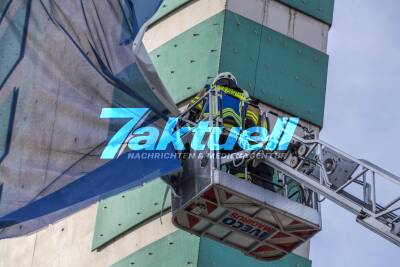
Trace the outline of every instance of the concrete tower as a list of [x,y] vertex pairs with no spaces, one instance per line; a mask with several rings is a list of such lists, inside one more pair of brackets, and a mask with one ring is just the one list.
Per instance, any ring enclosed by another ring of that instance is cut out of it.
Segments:
[[[152,23],[144,38],[144,42],[163,81],[178,106],[182,106],[220,72],[229,71],[236,76],[241,87],[247,89],[252,96],[260,99],[266,109],[281,115],[300,116],[302,125],[318,134],[323,125],[324,108],[328,62],[327,48],[328,32],[332,22],[334,0],[164,0],[160,10],[152,19]],[[168,197],[163,217],[159,217],[166,185],[160,180],[156,180],[137,189],[133,189],[100,202],[32,235],[0,241],[0,266],[130,266],[151,267],[166,266],[170,267],[197,266],[237,267],[286,266],[308,267],[312,265],[309,259],[309,243],[303,246],[281,260],[273,262],[261,262],[246,256],[240,252],[206,238],[193,236],[174,227],[168,209],[171,204]]]

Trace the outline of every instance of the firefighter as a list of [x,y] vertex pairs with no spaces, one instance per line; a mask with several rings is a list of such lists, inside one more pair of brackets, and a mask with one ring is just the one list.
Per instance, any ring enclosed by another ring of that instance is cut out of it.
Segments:
[[[245,107],[247,102],[249,99],[249,95],[247,91],[239,88],[235,77],[231,72],[226,72],[220,74],[216,77],[211,85],[206,85],[202,91],[197,94],[191,102],[193,104],[208,92],[211,90],[216,90],[221,93],[222,98],[220,110],[222,117],[222,123],[225,129],[229,130],[233,127],[243,127]],[[202,113],[205,118],[209,113],[209,105],[206,104],[208,100],[204,99],[198,103],[190,113],[189,119],[192,121],[197,121]]]
[[[220,144],[224,143],[226,140],[230,130],[234,127],[242,129],[244,120],[243,116],[246,104],[249,98],[248,92],[238,87],[237,80],[233,74],[229,72],[225,72],[218,75],[211,84],[206,85],[191,101],[192,105],[198,102],[190,111],[187,118],[191,121],[196,122],[200,119],[205,119],[209,115],[210,109],[209,99],[206,97],[199,101],[203,96],[212,90],[216,90],[220,93],[221,99],[218,112],[211,108],[213,115],[221,114],[222,124],[224,130],[219,140]],[[221,151],[222,154],[231,153],[234,151]],[[236,146],[234,150],[239,150]],[[214,106],[213,102],[210,106]]]
[[[235,163],[231,164],[230,173],[240,178],[268,189],[273,190],[272,181],[273,179],[274,169],[262,163],[256,159],[250,158],[245,161],[239,165]],[[267,118],[261,111],[258,99],[251,98],[247,103],[245,110],[244,125],[244,129],[248,129],[254,127],[261,127],[265,128],[268,132],[270,131],[269,122]],[[252,143],[251,141],[248,142]]]
[[[233,74],[229,72],[225,72],[218,75],[211,84],[205,86],[191,101],[192,105],[199,101],[189,113],[189,120],[193,121],[197,121],[200,119],[204,119],[209,115],[210,109],[213,115],[220,115],[223,128],[224,128],[219,140],[219,144],[224,144],[226,141],[231,129],[236,127],[242,130],[246,122],[245,117],[247,104],[250,98],[248,92],[242,89],[238,85],[237,80]],[[210,101],[207,97],[200,101],[198,100],[211,90],[217,90],[221,98],[218,112],[209,107],[214,106],[215,102],[210,104],[207,102]],[[231,154],[241,150],[239,146],[236,144],[233,150],[228,151],[222,150],[219,154],[224,155]],[[202,165],[207,162],[203,160]]]
[[[247,129],[258,126],[265,127],[269,132],[269,126],[266,117],[262,116],[258,100],[250,97],[247,91],[239,88],[235,77],[232,73],[226,72],[220,74],[216,77],[211,85],[207,85],[203,90],[192,99],[191,103],[194,104],[203,96],[212,89],[217,90],[221,93],[222,97],[221,106],[219,111],[222,116],[222,123],[224,127],[224,131],[219,141],[222,145],[226,140],[227,134],[231,128],[236,127],[243,129]],[[257,177],[267,175],[270,180],[270,168],[253,167],[254,161],[250,159],[239,163],[233,162],[228,168],[230,173],[235,176],[253,183],[257,183],[261,186],[266,187],[263,182],[256,181],[260,179],[253,177],[250,172],[245,173],[246,165]],[[202,115],[204,119],[209,114],[210,110],[207,104],[208,99],[204,98],[190,111],[189,118],[192,121],[198,121]],[[222,154],[230,154],[242,150],[237,144],[232,151],[222,151]],[[260,173],[267,171],[267,173]]]

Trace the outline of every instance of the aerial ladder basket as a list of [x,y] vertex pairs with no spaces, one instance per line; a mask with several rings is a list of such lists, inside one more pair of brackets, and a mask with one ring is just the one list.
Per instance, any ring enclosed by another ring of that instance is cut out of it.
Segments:
[[[168,179],[173,188],[172,199],[173,223],[179,228],[196,235],[207,237],[240,250],[246,254],[261,260],[276,260],[286,255],[309,240],[321,230],[320,201],[320,194],[355,214],[358,222],[397,245],[400,245],[400,193],[391,200],[385,193],[382,203],[377,201],[379,197],[377,187],[382,182],[393,183],[393,188],[400,189],[400,178],[366,161],[356,159],[319,140],[306,140],[295,135],[292,140],[287,152],[271,152],[266,156],[264,150],[252,151],[238,151],[227,157],[219,157],[216,151],[209,150],[201,151],[191,151],[191,156],[183,161],[183,172]],[[218,111],[221,104],[219,91],[210,91],[181,114],[182,125],[196,126],[200,121],[194,122],[187,119],[187,113],[200,101],[205,100],[206,105],[213,105],[213,110]],[[209,113],[207,117],[201,116],[201,120],[207,120],[210,126],[218,127],[222,124],[221,115]],[[255,157],[258,165],[263,165],[272,170],[264,173],[252,174],[247,162],[254,164]],[[245,179],[241,179],[230,173],[230,167],[243,163]],[[255,177],[258,182],[250,182],[246,180],[247,176]],[[190,134],[182,139],[189,141],[193,138]],[[294,195],[292,188],[296,188]]]

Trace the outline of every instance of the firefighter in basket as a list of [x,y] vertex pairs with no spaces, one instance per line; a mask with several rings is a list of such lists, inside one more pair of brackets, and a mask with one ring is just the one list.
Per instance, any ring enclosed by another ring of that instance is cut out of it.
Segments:
[[[263,127],[269,130],[269,126],[266,117],[261,115],[261,110],[259,106],[259,101],[250,97],[247,91],[239,87],[235,77],[232,73],[226,72],[218,75],[214,80],[212,84],[206,86],[191,100],[191,104],[195,104],[200,99],[211,90],[216,90],[221,94],[220,110],[216,111],[220,113],[222,125],[224,129],[219,141],[220,144],[224,144],[232,128],[248,129],[252,127]],[[252,159],[240,162],[235,161],[228,166],[228,170],[232,175],[267,188],[272,188],[272,182],[273,169],[266,165],[258,162]],[[196,122],[200,119],[207,118],[210,111],[207,98],[204,98],[196,104],[189,114],[189,120]],[[232,151],[219,151],[225,155],[234,153],[243,150],[237,143]],[[212,113],[217,113],[210,108]],[[214,106],[212,102],[210,106]]]

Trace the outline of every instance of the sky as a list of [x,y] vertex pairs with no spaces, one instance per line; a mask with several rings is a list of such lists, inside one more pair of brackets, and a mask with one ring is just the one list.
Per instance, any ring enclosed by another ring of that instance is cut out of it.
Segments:
[[[336,0],[333,26],[330,32],[328,50],[330,57],[324,125],[320,138],[356,157],[366,159],[400,176],[399,152],[400,148],[399,138],[400,124],[400,0]],[[311,256],[313,267],[388,267],[400,265],[400,248],[394,245],[355,222],[355,216],[327,200],[322,205],[323,230],[311,242]],[[382,188],[389,192],[393,188]]]

